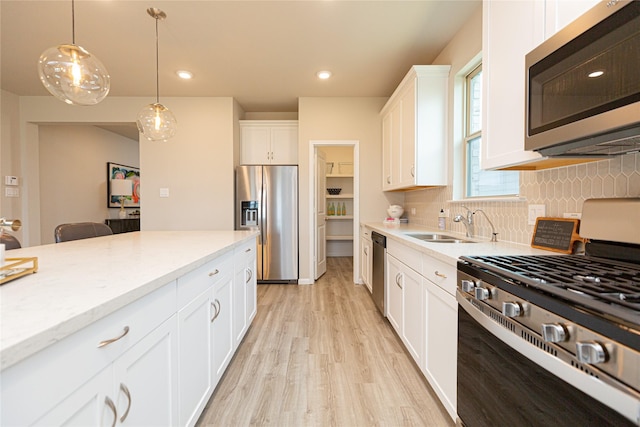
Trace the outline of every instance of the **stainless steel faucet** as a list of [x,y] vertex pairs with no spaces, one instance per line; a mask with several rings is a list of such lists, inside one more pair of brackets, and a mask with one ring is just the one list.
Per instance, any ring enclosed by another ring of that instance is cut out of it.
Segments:
[[463,205],[461,206],[467,210],[466,218],[460,214],[456,215],[453,219],[454,222],[461,222],[465,225],[466,233],[466,237],[474,238],[474,230],[473,213],[470,209]]
[[497,242],[497,233],[493,224],[486,213],[482,209],[478,209],[473,212],[473,214],[474,214],[478,212],[481,212],[487,220],[489,223],[492,229],[492,233],[491,242]]

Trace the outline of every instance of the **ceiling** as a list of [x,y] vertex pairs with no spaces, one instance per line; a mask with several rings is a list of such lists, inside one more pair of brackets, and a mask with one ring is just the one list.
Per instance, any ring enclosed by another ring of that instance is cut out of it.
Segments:
[[[111,76],[110,96],[148,96],[151,102],[155,97],[155,21],[146,12],[147,7],[158,7],[167,13],[167,19],[159,23],[160,53],[160,101],[164,97],[234,97],[247,112],[297,112],[299,97],[389,97],[412,64],[430,64],[461,27],[481,5],[481,0],[376,1],[310,0],[278,1],[207,1],[75,0],[75,43],[90,51],[104,63]],[[32,96],[49,95],[38,79],[36,63],[40,54],[48,47],[72,42],[71,1],[2,0],[0,4],[1,32],[1,84],[3,89],[18,95]],[[188,81],[180,80],[174,72],[180,69],[192,70],[194,78]],[[316,71],[330,69],[333,77],[325,82],[315,78]]]

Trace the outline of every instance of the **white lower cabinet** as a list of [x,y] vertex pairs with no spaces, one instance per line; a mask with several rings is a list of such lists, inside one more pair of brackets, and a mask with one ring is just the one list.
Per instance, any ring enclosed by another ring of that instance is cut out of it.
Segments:
[[360,274],[362,282],[371,293],[372,291],[372,262],[373,258],[372,249],[371,230],[365,227],[361,226],[360,250]]
[[249,326],[256,314],[257,306],[257,301],[256,286],[257,282],[256,271],[256,249],[255,241],[251,243],[238,247],[234,252],[235,279],[233,285],[233,290],[232,294],[233,302],[233,326],[234,348],[237,348],[247,331]]
[[433,283],[425,279],[424,303],[425,307],[425,331],[426,347],[425,358],[424,369],[425,375],[447,411],[455,421],[456,418],[457,368],[457,303],[455,297]]
[[155,424],[173,425],[177,424],[177,327],[175,315],[175,303],[176,285],[175,280],[133,303],[71,335],[15,365],[2,371],[0,385],[2,406],[0,425],[14,426],[33,425],[113,425],[116,420],[119,425]]
[[387,239],[387,317],[408,351],[420,368],[452,419],[456,420],[457,346],[457,303],[455,298],[456,278],[456,267],[420,252],[395,240]]
[[386,271],[386,311],[387,317],[392,326],[401,338],[403,335],[403,300],[402,277],[402,263],[387,252]]

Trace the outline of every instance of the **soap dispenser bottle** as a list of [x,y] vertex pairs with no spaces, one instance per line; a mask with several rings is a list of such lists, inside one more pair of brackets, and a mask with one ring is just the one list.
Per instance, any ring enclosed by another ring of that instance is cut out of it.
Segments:
[[438,229],[441,230],[445,230],[446,228],[446,215],[443,209],[441,209],[439,214],[438,217]]

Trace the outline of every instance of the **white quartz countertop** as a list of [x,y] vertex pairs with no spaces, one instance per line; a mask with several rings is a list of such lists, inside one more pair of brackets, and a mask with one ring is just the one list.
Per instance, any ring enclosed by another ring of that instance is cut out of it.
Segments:
[[38,273],[21,277],[0,286],[0,369],[4,369],[125,306],[256,236],[255,231],[142,231],[6,251],[7,258],[38,257]]
[[[469,239],[460,234],[446,230],[439,230],[411,224],[390,225],[380,222],[366,222],[365,226],[391,239],[395,240],[451,265],[456,266],[457,260],[460,256],[487,255],[558,255],[558,253],[533,248],[527,245],[504,242],[491,242],[487,239]],[[412,233],[431,233],[444,234],[474,241],[476,243],[448,243],[426,242],[406,235]]]

